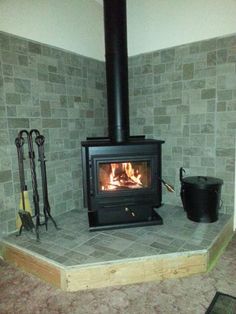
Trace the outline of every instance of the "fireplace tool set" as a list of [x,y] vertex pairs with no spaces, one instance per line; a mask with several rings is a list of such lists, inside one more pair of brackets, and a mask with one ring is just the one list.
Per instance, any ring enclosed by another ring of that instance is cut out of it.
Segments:
[[[51,212],[50,206],[48,198],[47,176],[46,171],[46,162],[44,152],[44,143],[45,139],[36,128],[29,131],[24,129],[19,132],[17,137],[15,140],[15,144],[17,149],[19,172],[20,181],[20,185],[22,204],[22,209],[18,212],[21,222],[21,224],[18,235],[21,235],[23,229],[27,231],[35,231],[37,241],[39,241],[39,226],[45,225],[47,231],[48,225],[48,221],[50,218],[56,229],[58,229],[58,227],[50,212]],[[33,194],[34,214],[32,217],[30,210],[27,207],[27,187],[25,182],[24,165],[24,160],[25,160],[23,147],[25,143],[26,140],[28,144],[28,153],[30,165],[31,177]],[[37,179],[36,169],[35,162],[35,156],[33,140],[34,135],[34,140],[38,148],[38,159],[40,163],[42,183],[43,207],[43,214],[40,213],[39,197]],[[35,223],[33,219],[33,218],[35,218]],[[43,219],[41,222],[41,217]]]

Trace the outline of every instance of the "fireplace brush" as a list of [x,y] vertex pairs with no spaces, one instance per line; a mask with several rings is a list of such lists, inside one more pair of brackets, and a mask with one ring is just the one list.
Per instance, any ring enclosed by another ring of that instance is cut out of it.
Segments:
[[[21,187],[21,195],[24,196],[22,192],[25,188],[24,172],[23,159],[24,161],[23,152],[24,139],[23,135],[26,134],[28,145],[30,165],[31,176],[33,195],[34,210],[35,210],[33,218],[35,218],[35,226],[31,216],[32,215],[27,215],[25,204],[25,198],[22,197],[23,211],[18,212],[22,222],[19,234],[20,235],[23,228],[27,230],[35,230],[36,234],[37,241],[39,241],[39,226],[45,225],[47,230],[48,217],[50,218],[54,224],[57,229],[56,223],[50,213],[50,209],[49,205],[48,198],[43,197],[44,203],[44,221],[42,222],[40,221],[41,213],[40,215],[39,197],[37,179],[36,169],[35,164],[35,155],[33,143],[33,134],[36,138],[41,135],[37,129],[33,129],[28,132],[27,130],[21,130],[18,135],[15,141],[17,148],[18,154],[19,168]],[[45,191],[44,184],[47,190],[46,173],[46,167],[44,172],[41,171],[42,178],[43,192],[43,196],[45,195]]]
[[34,225],[32,219],[32,210],[30,206],[28,193],[26,183],[25,185],[24,166],[24,154],[23,149],[24,141],[23,137],[17,137],[15,140],[15,144],[17,149],[18,163],[19,170],[20,184],[20,190],[21,194],[19,208],[20,209],[17,216],[16,221],[16,228],[19,229],[19,235],[20,235],[22,231],[22,227],[28,230],[32,230],[34,229]]

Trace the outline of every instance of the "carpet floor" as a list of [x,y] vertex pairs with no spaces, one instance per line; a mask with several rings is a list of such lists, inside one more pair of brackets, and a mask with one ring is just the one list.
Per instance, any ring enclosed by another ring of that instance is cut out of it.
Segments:
[[0,260],[0,314],[39,314],[78,314],[140,314],[154,314],[158,313],[171,314],[176,313],[185,314],[204,314],[217,291],[236,296],[236,234],[213,270],[207,274],[197,275],[185,278],[177,279],[172,279],[156,282],[108,288],[78,292],[64,292],[49,285],[32,276],[21,271],[11,266]]

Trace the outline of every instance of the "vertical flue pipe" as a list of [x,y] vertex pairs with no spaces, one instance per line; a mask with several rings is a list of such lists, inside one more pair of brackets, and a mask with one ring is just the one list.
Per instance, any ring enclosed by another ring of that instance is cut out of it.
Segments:
[[129,136],[129,116],[128,81],[128,65],[127,42],[126,0],[104,0],[104,17],[105,39],[106,76],[107,84],[108,117],[109,129],[109,137],[114,142],[124,142],[128,140]]

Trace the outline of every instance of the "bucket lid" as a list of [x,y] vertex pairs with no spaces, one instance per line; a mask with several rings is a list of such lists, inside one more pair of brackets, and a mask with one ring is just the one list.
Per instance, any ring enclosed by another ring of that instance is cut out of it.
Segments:
[[223,180],[218,178],[203,176],[194,176],[190,177],[184,177],[182,180],[183,183],[194,185],[195,187],[204,189],[205,188],[210,188],[213,186],[217,185],[221,185],[223,184]]

